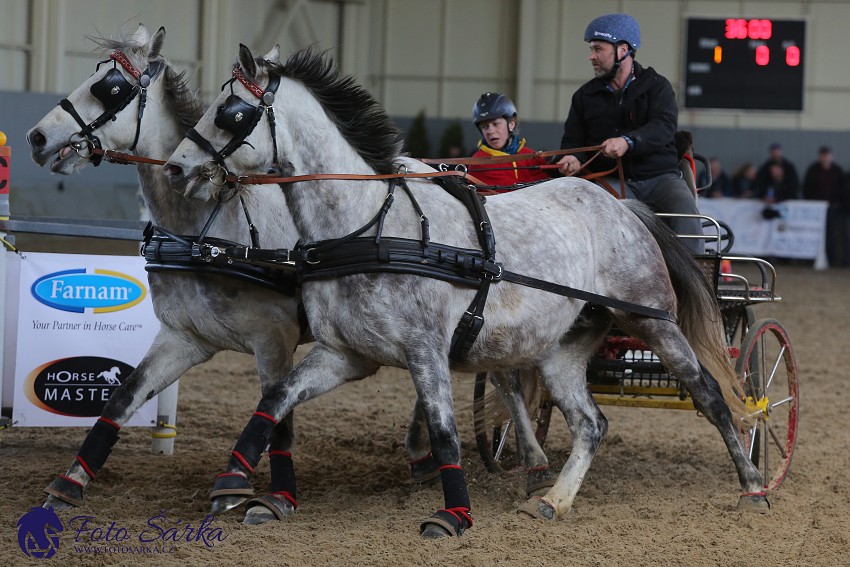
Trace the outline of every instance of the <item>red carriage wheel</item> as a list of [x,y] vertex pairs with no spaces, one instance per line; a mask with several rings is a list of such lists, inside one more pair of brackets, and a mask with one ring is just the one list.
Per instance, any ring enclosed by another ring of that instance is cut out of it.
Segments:
[[762,319],[753,323],[743,339],[736,367],[745,400],[754,419],[753,425],[741,431],[742,444],[752,460],[763,475],[765,490],[777,490],[789,472],[796,440],[799,406],[799,394],[796,363],[787,333],[782,325],[774,319]]

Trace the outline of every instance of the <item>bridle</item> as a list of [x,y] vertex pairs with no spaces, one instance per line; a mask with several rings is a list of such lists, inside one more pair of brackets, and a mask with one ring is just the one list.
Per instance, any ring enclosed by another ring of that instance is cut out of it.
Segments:
[[[230,86],[232,92],[218,108],[214,122],[215,126],[231,134],[233,138],[219,151],[213,145],[193,128],[187,130],[186,137],[194,142],[211,156],[212,160],[204,164],[201,175],[217,186],[227,185],[231,189],[236,186],[234,174],[228,170],[224,159],[233,153],[243,144],[252,145],[245,140],[253,131],[264,114],[268,117],[270,133],[272,139],[274,156],[273,167],[280,171],[276,134],[274,110],[273,106],[275,95],[280,83],[280,75],[269,72],[269,82],[265,89],[254,83],[245,76],[240,66],[236,65],[232,72],[232,78],[222,85],[222,92],[226,86]],[[261,102],[256,106],[251,105],[233,92],[233,83],[238,80]]]
[[[163,69],[164,62],[159,59],[150,63],[144,71],[139,71],[121,51],[113,51],[108,59],[98,62],[96,72],[102,64],[112,61],[113,66],[102,79],[91,85],[90,92],[104,106],[104,112],[90,123],[86,124],[69,100],[65,98],[58,103],[61,108],[70,114],[82,129],[70,137],[69,144],[80,156],[90,160],[95,167],[102,162],[102,154],[92,151],[96,148],[102,149],[101,141],[93,132],[110,120],[115,120],[118,113],[128,106],[136,96],[140,96],[135,137],[129,151],[134,151],[139,140],[141,121],[146,104],[147,88]],[[133,86],[117,67],[118,63],[139,82]]]

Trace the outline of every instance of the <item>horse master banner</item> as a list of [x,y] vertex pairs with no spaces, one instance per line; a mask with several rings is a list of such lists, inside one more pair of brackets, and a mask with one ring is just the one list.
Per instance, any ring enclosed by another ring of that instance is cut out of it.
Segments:
[[[27,253],[20,263],[20,280],[13,420],[19,426],[92,426],[102,411],[111,394],[131,373],[147,351],[159,329],[148,291],[144,261],[141,257]],[[156,418],[156,398],[145,403],[127,425],[152,426]]]

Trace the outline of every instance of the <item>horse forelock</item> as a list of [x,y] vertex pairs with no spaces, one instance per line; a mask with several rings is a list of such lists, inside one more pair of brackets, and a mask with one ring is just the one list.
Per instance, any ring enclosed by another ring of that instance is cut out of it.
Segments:
[[396,168],[394,163],[402,151],[403,143],[401,132],[377,100],[364,88],[355,82],[353,77],[340,73],[327,55],[308,48],[296,52],[289,57],[284,65],[278,63],[263,61],[270,73],[278,73],[282,76],[302,83],[317,100],[345,139],[357,152],[369,166],[379,173],[394,173]]

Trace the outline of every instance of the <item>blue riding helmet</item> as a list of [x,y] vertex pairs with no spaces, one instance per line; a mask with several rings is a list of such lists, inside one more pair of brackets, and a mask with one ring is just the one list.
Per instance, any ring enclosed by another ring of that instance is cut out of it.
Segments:
[[509,97],[500,93],[488,92],[483,94],[476,102],[473,107],[473,122],[477,127],[480,122],[500,117],[502,117],[509,121],[512,118],[517,116],[517,110],[514,104]]
[[615,45],[620,42],[627,42],[633,51],[640,47],[640,28],[636,19],[629,14],[621,13],[603,15],[596,18],[587,26],[584,36],[584,40],[588,42],[596,40],[606,41]]

